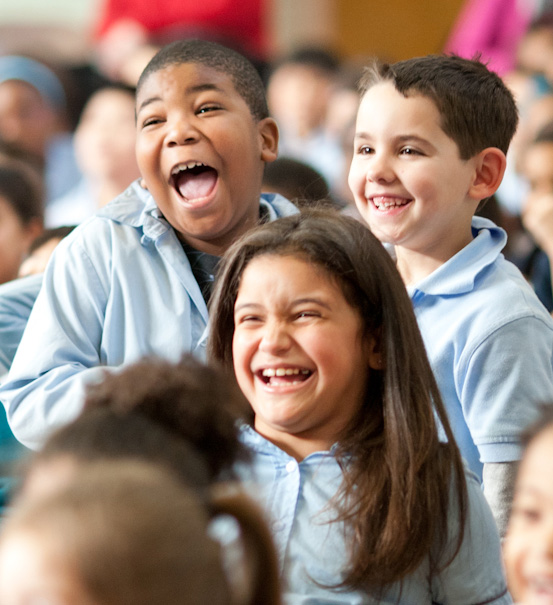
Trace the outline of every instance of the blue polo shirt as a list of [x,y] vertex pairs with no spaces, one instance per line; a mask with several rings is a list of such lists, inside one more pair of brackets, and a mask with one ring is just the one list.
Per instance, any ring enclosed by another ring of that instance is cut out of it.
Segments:
[[501,254],[507,240],[506,233],[489,220],[475,216],[472,223],[473,241],[427,277],[408,289],[430,361],[445,403],[454,434],[464,457],[473,471],[482,478],[482,463],[510,462],[520,459],[519,434],[524,427],[537,418],[539,403],[553,400],[553,320],[518,269]]

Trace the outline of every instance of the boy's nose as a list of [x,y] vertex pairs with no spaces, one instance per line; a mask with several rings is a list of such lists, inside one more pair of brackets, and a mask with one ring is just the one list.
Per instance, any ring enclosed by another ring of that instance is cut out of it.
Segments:
[[291,339],[285,327],[279,322],[267,322],[264,327],[263,334],[258,348],[263,352],[274,355],[290,349]]
[[174,146],[190,144],[196,142],[199,137],[197,130],[192,126],[188,120],[180,120],[173,123],[168,134],[168,146]]
[[383,182],[388,183],[393,181],[396,177],[391,161],[383,155],[379,155],[373,157],[368,164],[366,176],[367,180],[374,182]]

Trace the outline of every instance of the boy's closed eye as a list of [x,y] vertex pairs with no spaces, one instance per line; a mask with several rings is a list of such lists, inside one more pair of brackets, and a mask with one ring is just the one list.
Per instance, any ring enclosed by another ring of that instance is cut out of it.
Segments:
[[165,120],[160,117],[150,117],[152,118],[147,118],[142,121],[142,128],[146,128],[149,126],[153,126],[161,123]]

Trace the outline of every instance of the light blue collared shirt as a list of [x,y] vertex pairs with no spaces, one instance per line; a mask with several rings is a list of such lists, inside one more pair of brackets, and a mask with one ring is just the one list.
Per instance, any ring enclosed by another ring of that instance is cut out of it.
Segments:
[[16,351],[42,283],[42,273],[14,280],[0,285],[0,381],[10,368]]
[[[419,605],[443,604],[454,605],[506,605],[512,603],[502,570],[500,544],[496,526],[475,474],[467,470],[468,505],[467,522],[464,539],[460,550],[450,565],[429,580],[429,562],[424,562],[416,571],[404,580],[400,598],[400,584],[392,584],[378,601],[361,592],[339,592],[316,584],[336,584],[343,580],[343,570],[347,562],[347,533],[342,522],[327,523],[333,516],[333,510],[328,508],[330,499],[336,494],[342,479],[342,473],[332,451],[312,453],[299,463],[248,426],[242,429],[242,440],[253,452],[253,464],[239,466],[238,473],[247,490],[266,513],[276,545],[280,569],[283,580],[286,605],[372,605],[380,604]],[[449,528],[452,545],[458,533],[457,518],[453,506]]]
[[422,281],[408,288],[430,361],[440,389],[457,442],[471,469],[482,478],[482,463],[510,462],[520,459],[519,435],[522,429],[537,418],[538,403],[553,400],[553,320],[517,268],[503,257],[501,251],[506,243],[506,233],[486,218],[474,217],[472,225],[474,239],[463,249]]
[[[102,377],[102,366],[112,368],[128,364],[150,354],[177,361],[184,352],[204,353],[208,312],[199,287],[192,273],[188,259],[173,229],[162,216],[150,193],[135,181],[125,192],[77,228],[58,245],[44,275],[44,282],[35,304],[6,382],[0,388],[0,398],[6,409],[9,423],[16,437],[27,447],[38,448],[53,430],[75,418],[82,408],[85,386]],[[297,212],[296,207],[278,194],[266,194],[260,200],[269,220]]]

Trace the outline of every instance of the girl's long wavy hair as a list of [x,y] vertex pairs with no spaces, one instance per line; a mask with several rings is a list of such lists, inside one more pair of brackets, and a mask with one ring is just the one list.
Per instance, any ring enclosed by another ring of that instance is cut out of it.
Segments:
[[[415,571],[427,556],[431,573],[435,573],[451,562],[461,545],[466,514],[467,496],[463,466],[427,356],[407,292],[393,261],[385,249],[366,227],[354,219],[331,212],[311,210],[264,225],[246,234],[230,248],[222,261],[210,308],[211,333],[208,348],[209,356],[231,371],[233,366],[232,345],[234,329],[234,306],[243,272],[251,260],[262,255],[294,256],[313,264],[316,271],[321,269],[341,287],[346,299],[360,314],[364,334],[377,337],[383,362],[382,370],[371,370],[366,394],[357,414],[338,439],[337,458],[343,470],[343,482],[332,503],[336,508],[336,520],[344,521],[351,530],[350,559],[341,587],[377,591]],[[452,549],[445,550],[448,539],[448,518],[456,510],[459,533]],[[439,442],[438,421],[442,426],[448,441]]]

